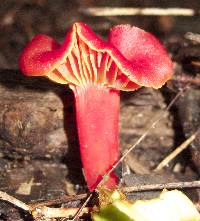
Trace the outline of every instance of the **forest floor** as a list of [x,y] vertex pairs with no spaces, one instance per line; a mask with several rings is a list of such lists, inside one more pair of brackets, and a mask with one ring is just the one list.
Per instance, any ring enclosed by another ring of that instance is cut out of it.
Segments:
[[[21,50],[35,33],[44,33],[54,37],[61,43],[65,35],[67,28],[76,21],[82,21],[88,23],[94,31],[105,38],[110,27],[117,24],[126,23],[138,26],[154,33],[164,44],[169,52],[174,64],[174,76],[162,89],[158,90],[143,88],[135,92],[121,93],[121,102],[119,127],[120,137],[120,146],[122,155],[129,148],[136,143],[139,139],[159,117],[163,116],[156,126],[152,128],[143,141],[135,147],[117,169],[121,182],[121,186],[131,186],[139,184],[154,184],[198,180],[200,172],[200,47],[200,29],[198,25],[200,21],[198,16],[189,17],[151,16],[111,16],[99,17],[84,15],[79,9],[101,6],[136,7],[179,7],[175,1],[167,1],[160,5],[160,1],[135,1],[134,6],[132,1],[117,1],[106,5],[106,1],[97,2],[87,0],[77,1],[66,1],[62,0],[52,1],[43,0],[15,1],[8,0],[0,6],[0,120],[0,190],[5,192],[27,203],[34,203],[61,198],[67,195],[76,195],[88,192],[82,174],[75,117],[74,102],[72,92],[64,86],[57,85],[42,78],[26,78],[18,70],[18,57]],[[31,220],[32,218],[11,204],[0,200],[0,220]],[[162,160],[189,138],[190,139],[184,150],[178,156],[174,157],[162,168],[156,168]],[[159,191],[148,191],[128,194],[131,199],[148,199],[158,195]],[[185,191],[197,205],[200,201],[200,188]],[[188,7],[196,9],[198,5],[198,1],[182,1],[181,7]],[[81,205],[81,199],[61,205],[77,207]],[[178,94],[178,98],[169,109],[167,107]]]

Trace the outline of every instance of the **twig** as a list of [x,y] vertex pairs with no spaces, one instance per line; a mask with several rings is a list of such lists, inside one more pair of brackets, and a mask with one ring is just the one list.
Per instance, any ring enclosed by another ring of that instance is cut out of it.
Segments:
[[19,200],[14,197],[11,196],[4,192],[0,191],[0,199],[11,203],[20,208],[26,211],[30,211],[30,207],[26,204]]
[[140,185],[142,184],[132,186],[130,187],[122,187],[122,191],[125,192],[134,192],[147,191],[154,190],[171,189],[176,189],[193,188],[200,188],[200,181],[193,181],[191,182],[177,182],[161,184],[148,184]]
[[80,11],[81,12],[87,15],[92,16],[132,16],[136,15],[151,16],[190,16],[199,15],[200,13],[199,9],[198,11],[188,8],[141,8],[121,7],[91,7],[89,8],[81,8]]
[[85,201],[81,207],[74,216],[72,220],[74,221],[75,220],[79,217],[85,207],[91,198],[92,197],[92,193],[90,193],[90,194]]
[[80,200],[84,199],[89,195],[87,194],[79,194],[81,195],[65,196],[55,199],[51,199],[47,201],[41,202],[30,203],[29,206],[33,211],[36,208],[45,206],[49,206],[58,204],[65,203],[71,201]]
[[193,41],[197,43],[200,43],[200,34],[189,32],[187,32],[184,37],[189,40]]
[[196,132],[193,134],[179,146],[165,158],[162,160],[154,170],[154,171],[158,171],[162,169],[164,167],[169,164],[169,162],[173,160],[176,156],[189,146],[194,139],[196,138],[197,132]]
[[[46,207],[42,207],[40,208],[36,208],[32,213],[33,217],[36,219],[44,217],[45,219],[50,218],[65,218],[64,221],[67,218],[69,221],[69,218],[75,216],[76,214],[79,210],[79,208],[54,208]],[[78,215],[79,216],[83,215],[85,213],[89,213],[91,210],[92,209],[88,207],[84,207]]]
[[200,67],[200,61],[192,61],[192,64],[196,66]]

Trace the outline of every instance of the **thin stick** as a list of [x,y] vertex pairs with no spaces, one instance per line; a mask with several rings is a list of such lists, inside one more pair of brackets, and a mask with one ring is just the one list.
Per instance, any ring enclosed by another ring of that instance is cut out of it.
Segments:
[[162,169],[164,167],[169,164],[169,162],[173,160],[176,156],[189,146],[191,143],[192,142],[195,140],[197,133],[196,131],[194,134],[193,134],[179,146],[165,158],[162,160],[154,170],[154,171],[158,171]]
[[89,8],[81,8],[80,11],[85,14],[91,16],[133,16],[137,15],[150,16],[190,16],[199,15],[200,13],[200,11],[195,11],[194,9],[186,8],[140,8],[120,7],[91,7]]
[[75,220],[79,217],[85,207],[91,198],[92,197],[92,193],[90,193],[90,194],[85,201],[81,207],[77,212],[73,218],[72,220],[74,221]]
[[154,190],[171,189],[176,189],[193,188],[200,188],[200,181],[193,181],[191,182],[177,182],[161,184],[150,184],[140,185],[142,184],[132,186],[130,187],[122,187],[122,191],[125,192],[134,192],[147,191]]
[[189,32],[187,32],[184,37],[189,40],[193,41],[197,43],[200,43],[200,34]]
[[51,199],[47,201],[31,203],[30,202],[29,206],[33,211],[36,208],[45,206],[49,206],[58,204],[65,203],[71,201],[79,200],[84,199],[89,195],[87,194],[79,194],[81,195],[65,196],[55,199]]
[[30,211],[30,207],[26,204],[19,200],[14,197],[11,196],[4,192],[0,191],[0,199],[11,203],[12,204],[13,204],[18,207],[26,211]]
[[[69,218],[74,216],[78,212],[79,208],[54,208],[46,207],[42,207],[40,208],[36,208],[32,213],[33,217],[36,219],[43,217],[46,219],[49,218],[64,218],[69,220]],[[80,216],[84,214],[85,213],[89,213],[91,210],[92,209],[88,207],[84,207],[81,211],[78,216]]]
[[97,187],[103,184],[106,179],[107,176],[111,174],[110,173],[114,171],[114,170],[119,164],[121,162],[125,159],[127,155],[141,143],[150,132],[160,121],[162,119],[166,117],[168,113],[168,111],[171,107],[183,93],[184,91],[185,90],[181,90],[174,98],[167,107],[164,114],[163,113],[159,115],[159,116],[150,126],[136,142],[136,143],[132,145],[129,149],[127,149],[120,159],[115,163],[109,171],[105,174],[104,175],[102,179],[97,186]]
[[192,61],[192,64],[197,66],[200,67],[200,61]]

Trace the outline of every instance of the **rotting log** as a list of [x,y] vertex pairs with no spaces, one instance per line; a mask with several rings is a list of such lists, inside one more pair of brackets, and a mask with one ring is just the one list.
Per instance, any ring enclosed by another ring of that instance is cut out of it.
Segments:
[[[64,86],[59,86],[52,83],[43,78],[27,78],[18,72],[8,70],[0,71],[0,151],[6,155],[13,156],[17,154],[38,158],[58,158],[64,156],[67,151],[68,143],[67,135],[69,128],[72,135],[74,126],[73,122],[69,122],[69,127],[65,129],[64,118],[65,118],[63,108],[67,108],[69,114],[72,110],[73,98],[69,90],[65,90]],[[73,113],[72,112],[70,118],[67,116],[66,122],[73,118]]]

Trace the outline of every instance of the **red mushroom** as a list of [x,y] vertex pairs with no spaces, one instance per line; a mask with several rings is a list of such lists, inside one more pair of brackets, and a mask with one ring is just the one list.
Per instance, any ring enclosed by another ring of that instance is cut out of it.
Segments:
[[[23,51],[19,60],[19,64],[22,71],[25,75],[32,76],[45,76],[54,81],[63,84],[68,84],[74,93],[76,105],[76,112],[81,156],[85,178],[90,191],[94,190],[104,175],[113,165],[119,159],[118,138],[119,90],[128,91],[137,89],[142,86],[157,88],[161,87],[172,75],[172,63],[165,50],[158,40],[150,34],[138,28],[127,25],[120,25],[113,28],[110,32],[108,42],[102,41],[86,24],[80,23],[75,23],[67,34],[64,42],[61,46],[51,38],[45,35],[36,35]],[[106,183],[107,188],[113,188],[118,182],[114,173],[111,173]]]

